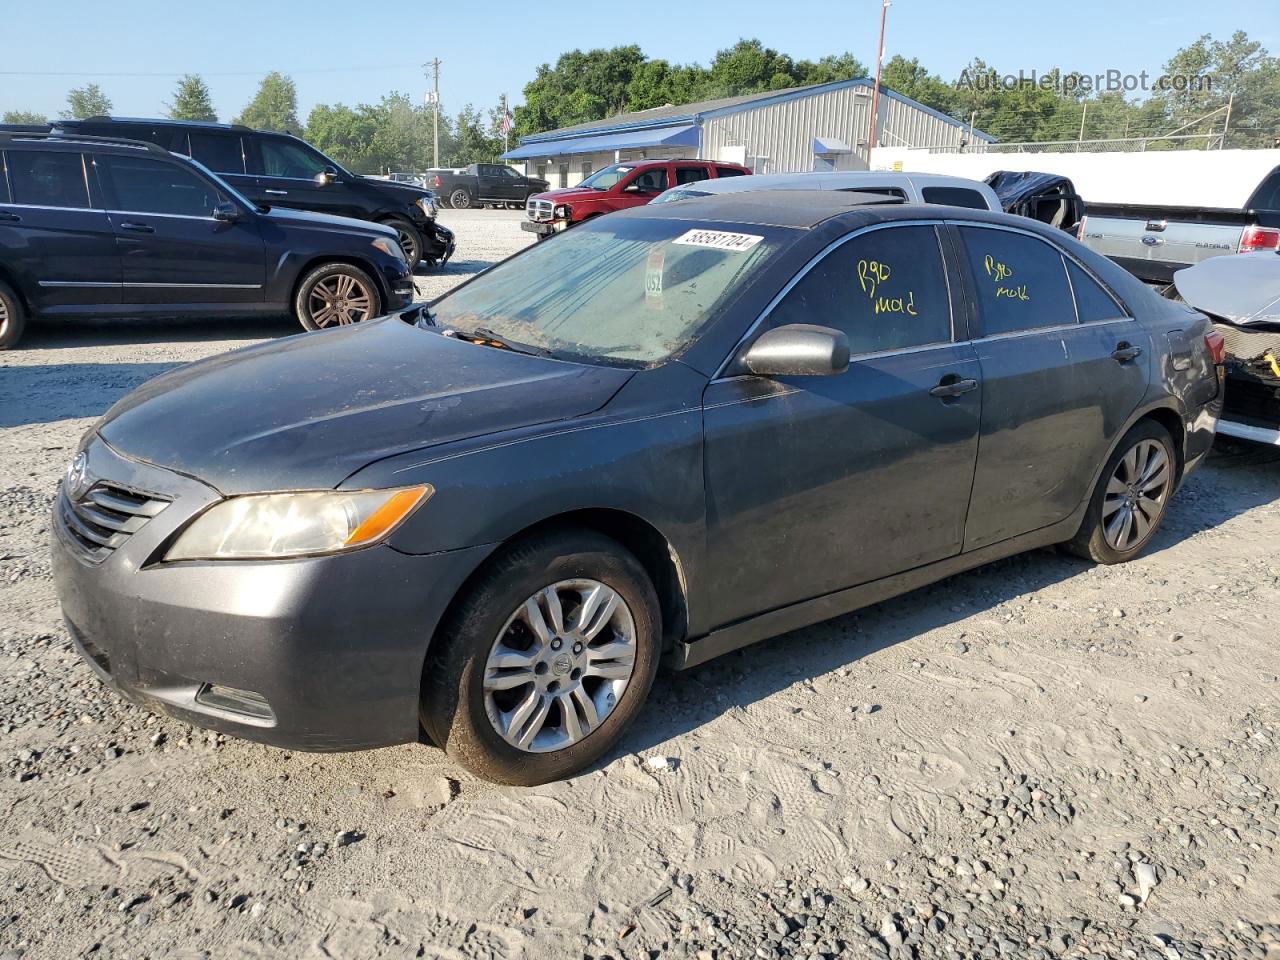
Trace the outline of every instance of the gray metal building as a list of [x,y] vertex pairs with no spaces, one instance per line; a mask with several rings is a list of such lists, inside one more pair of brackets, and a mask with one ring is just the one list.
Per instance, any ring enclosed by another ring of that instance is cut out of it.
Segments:
[[[547,179],[555,186],[572,186],[599,168],[615,162],[650,158],[693,157],[745,164],[758,174],[832,169],[845,170],[867,169],[867,136],[870,119],[873,83],[864,77],[848,80],[629,113],[521,138],[519,145],[502,156],[505,161],[524,164],[526,173]],[[956,146],[977,140],[991,142],[993,137],[882,86],[878,111],[877,146]]]

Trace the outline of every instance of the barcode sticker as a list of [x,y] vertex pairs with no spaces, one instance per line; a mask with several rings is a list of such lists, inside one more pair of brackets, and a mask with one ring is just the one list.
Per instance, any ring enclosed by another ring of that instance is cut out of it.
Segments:
[[736,252],[748,250],[764,238],[759,235],[754,235],[710,230],[696,229],[688,232],[672,241],[674,244],[696,246]]

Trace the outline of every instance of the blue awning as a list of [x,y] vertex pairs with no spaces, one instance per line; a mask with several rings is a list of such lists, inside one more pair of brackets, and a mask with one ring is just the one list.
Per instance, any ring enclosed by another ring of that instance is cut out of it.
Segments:
[[813,152],[819,155],[842,154],[849,154],[853,152],[852,148],[845,141],[830,137],[813,137]]
[[565,139],[541,141],[523,144],[501,155],[500,159],[511,160],[612,151],[622,149],[668,146],[681,146],[698,147],[699,137],[696,125],[687,125],[621,132],[602,133]]

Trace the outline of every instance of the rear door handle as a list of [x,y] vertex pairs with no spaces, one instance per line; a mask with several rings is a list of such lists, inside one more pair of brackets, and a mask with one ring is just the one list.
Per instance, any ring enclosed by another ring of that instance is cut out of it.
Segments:
[[979,381],[969,378],[962,379],[952,373],[943,378],[941,382],[929,391],[932,396],[944,399],[952,399],[977,389]]
[[127,221],[120,223],[120,228],[127,231],[139,233],[146,233],[150,234],[155,232],[155,228],[146,224]]
[[266,194],[278,196],[286,196],[288,192],[286,190],[272,189],[265,189],[264,192]]
[[1134,360],[1142,354],[1141,348],[1132,345],[1126,342],[1121,342],[1111,354],[1111,357],[1118,362],[1123,364]]
[[19,222],[22,218],[18,215],[5,211],[0,211],[0,221],[11,222]]

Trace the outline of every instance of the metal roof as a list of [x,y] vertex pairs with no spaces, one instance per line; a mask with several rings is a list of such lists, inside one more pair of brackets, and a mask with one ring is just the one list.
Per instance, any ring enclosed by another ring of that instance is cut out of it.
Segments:
[[[558,156],[578,153],[662,146],[685,146],[698,147],[698,133],[693,123],[673,126],[638,130],[606,132],[554,141],[554,154]],[[503,154],[502,159],[511,160],[522,159],[545,155],[548,149],[545,141],[525,143]]]
[[[607,132],[618,132],[687,123],[699,123],[704,117],[725,115],[764,105],[807,97],[853,86],[873,87],[873,82],[865,77],[848,80],[761,92],[688,104],[666,106],[616,115],[605,119],[579,124],[520,138],[520,146]],[[881,94],[909,105],[955,126],[966,129],[968,125],[893,91],[882,85],[880,89]],[[982,131],[973,130],[974,137],[993,143],[995,139]]]

